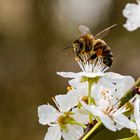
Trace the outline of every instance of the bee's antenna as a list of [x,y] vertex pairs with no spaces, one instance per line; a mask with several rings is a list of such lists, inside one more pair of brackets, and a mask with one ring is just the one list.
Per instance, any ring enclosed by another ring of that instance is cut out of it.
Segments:
[[110,29],[118,25],[119,24],[112,24],[114,25],[110,26],[107,28],[103,30],[97,34],[96,33],[95,38],[103,38],[104,37],[109,33]]
[[[67,49],[72,48],[72,46],[68,46],[68,47],[63,48],[59,50],[60,51],[56,53],[60,54],[61,54],[63,52],[68,52],[65,50],[69,50]],[[60,53],[60,52],[61,52],[61,53]]]
[[72,47],[70,46],[66,47],[61,50],[64,51]]

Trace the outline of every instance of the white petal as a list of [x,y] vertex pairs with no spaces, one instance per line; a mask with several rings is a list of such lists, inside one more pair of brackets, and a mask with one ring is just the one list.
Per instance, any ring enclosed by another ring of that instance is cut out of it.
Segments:
[[135,123],[129,120],[125,115],[116,113],[116,114],[113,115],[113,119],[114,121],[122,126],[123,126],[129,129],[135,130],[136,128],[136,127]]
[[133,31],[139,28],[140,27],[136,24],[132,22],[127,21],[126,24],[123,25],[123,27],[124,27],[129,31]]
[[[100,80],[98,81],[97,85],[99,85],[99,86],[103,86],[109,89],[115,88],[115,85],[112,83],[112,79],[110,80],[109,78],[100,78]],[[112,78],[112,77],[111,77]]]
[[63,135],[64,140],[78,140],[84,133],[84,132],[83,128],[77,125],[67,125],[68,131],[69,132],[63,132],[62,137]]
[[78,122],[82,123],[83,124],[87,124],[89,121],[89,115],[88,111],[83,108],[80,109],[76,108],[71,111],[74,112],[73,118]]
[[110,117],[103,113],[102,113],[98,114],[98,115],[102,122],[105,126],[107,128],[111,130],[112,131],[116,131],[116,127],[114,123]]
[[74,86],[79,84],[80,82],[81,84],[81,77],[77,77],[68,81],[69,82],[69,86],[70,84],[72,87],[76,87]]
[[133,12],[135,12],[138,6],[136,5],[138,4],[130,4],[128,3],[125,7],[125,9],[123,11],[123,16],[126,17],[131,17]]
[[116,125],[116,129],[119,130],[123,129],[124,127],[120,125],[117,123]]
[[134,85],[135,81],[133,77],[129,76],[124,76],[116,73],[110,72],[106,73],[105,72],[104,78],[106,78],[111,82],[115,84],[116,84],[117,93],[120,97],[121,99],[121,95],[122,97],[124,93]]
[[70,110],[71,108],[75,107],[78,103],[78,98],[77,94],[71,91],[70,91],[65,95],[59,95],[55,96],[55,99],[59,106],[60,111],[62,112],[66,112]]
[[99,117],[101,121],[104,125],[105,127],[113,131],[116,131],[116,128],[114,123],[110,117],[105,114],[97,107],[92,105],[93,106],[90,106],[86,104],[83,102],[81,102],[81,103],[85,109],[86,109],[90,112],[95,116]]
[[94,113],[92,114],[100,118],[101,122],[103,123],[105,127],[112,131],[116,131],[116,129],[115,125],[113,121],[109,116],[105,114],[98,108],[92,108],[91,111],[91,113]]
[[58,112],[54,107],[48,104],[49,105],[42,105],[38,107],[38,112],[39,122],[44,125],[48,124],[49,126],[51,122],[55,122],[57,119],[59,113]]
[[119,73],[110,72],[106,72],[104,75],[105,78],[114,79],[128,78],[132,78],[130,79],[134,81],[134,78],[130,76],[126,76],[118,74]]
[[80,73],[68,72],[57,72],[57,75],[59,75],[65,78],[73,78],[78,77]]
[[76,95],[74,96],[78,96],[78,100],[84,97],[85,96],[87,96],[88,92],[88,84],[89,83],[86,82],[82,83],[78,85],[76,85],[73,91],[70,92],[74,92],[72,93]]
[[60,128],[57,126],[52,126],[54,127],[50,127],[49,126],[48,131],[45,136],[44,140],[61,140],[61,136],[62,134]]
[[135,82],[134,78],[130,76],[122,76],[124,77],[120,79],[116,82],[117,84],[117,91],[118,93],[122,93],[121,96],[123,96],[123,95],[128,89],[132,88]]
[[118,83],[120,85],[124,86],[126,89],[127,90],[132,87],[135,82],[134,78],[130,76],[124,76],[117,73],[110,72],[106,72],[108,73],[105,73],[104,78],[106,78],[110,81],[114,83]]
[[106,72],[104,76],[106,78],[110,78],[115,79],[122,78],[122,75],[118,74],[119,73],[110,72]]
[[78,83],[74,85],[73,84],[72,90],[71,90],[65,95],[58,95],[55,97],[56,101],[57,102],[59,107],[62,112],[64,112],[68,111],[74,107],[78,105],[79,101],[83,96],[87,96],[87,90],[88,92],[87,86],[88,88],[88,82],[81,82],[83,83]]
[[94,115],[95,116],[99,116],[99,115],[101,111],[99,108],[94,105],[90,106],[92,105],[87,105],[85,102],[81,101],[80,102],[84,108]]
[[138,97],[137,97],[135,102],[134,109],[134,115],[137,127],[137,131],[139,138],[140,136],[140,98]]
[[79,78],[75,78],[69,81],[69,84],[75,89],[87,89],[88,85],[88,82],[81,82],[81,77]]
[[117,115],[115,114],[121,114],[125,113],[127,109],[126,110],[126,106],[122,106],[121,108],[117,109],[117,111],[113,114]]
[[81,101],[80,102],[85,109],[92,113],[92,111],[96,109],[96,106],[92,105],[92,106],[86,104],[85,102]]

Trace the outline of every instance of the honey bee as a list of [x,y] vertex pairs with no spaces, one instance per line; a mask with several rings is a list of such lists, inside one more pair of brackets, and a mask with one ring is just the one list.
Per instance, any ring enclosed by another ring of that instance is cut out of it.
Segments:
[[76,56],[76,60],[77,59],[83,62],[89,61],[94,62],[96,62],[94,61],[100,57],[101,59],[102,57],[103,64],[108,67],[110,67],[112,65],[113,59],[113,54],[110,48],[105,42],[105,41],[101,39],[101,38],[107,34],[109,30],[115,26],[117,25],[115,24],[111,26],[98,33],[98,34],[94,36],[94,35],[90,33],[90,29],[88,27],[81,25],[79,26],[79,30],[81,35],[78,39],[74,41],[72,49]]

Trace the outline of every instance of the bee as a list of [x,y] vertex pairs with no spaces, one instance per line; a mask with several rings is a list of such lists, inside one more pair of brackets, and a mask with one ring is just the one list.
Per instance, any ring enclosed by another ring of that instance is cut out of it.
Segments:
[[72,49],[76,56],[76,60],[77,59],[83,62],[89,61],[94,62],[96,62],[93,60],[98,60],[96,59],[101,58],[105,66],[110,67],[112,65],[113,59],[113,54],[110,48],[105,42],[105,41],[100,38],[104,37],[107,34],[109,30],[115,26],[117,25],[115,24],[111,26],[98,33],[98,34],[94,36],[94,35],[90,33],[90,29],[88,27],[81,25],[79,26],[79,30],[81,35],[78,39],[74,41]]

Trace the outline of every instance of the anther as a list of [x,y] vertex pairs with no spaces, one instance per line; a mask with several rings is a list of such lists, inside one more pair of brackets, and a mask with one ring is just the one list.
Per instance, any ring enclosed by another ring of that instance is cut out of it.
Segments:
[[68,91],[72,90],[72,86],[68,85],[70,86],[67,86],[67,91]]

